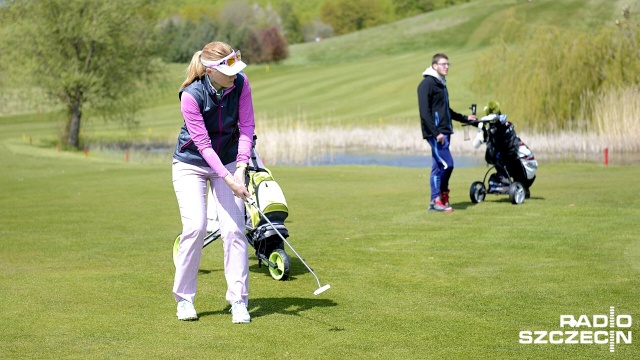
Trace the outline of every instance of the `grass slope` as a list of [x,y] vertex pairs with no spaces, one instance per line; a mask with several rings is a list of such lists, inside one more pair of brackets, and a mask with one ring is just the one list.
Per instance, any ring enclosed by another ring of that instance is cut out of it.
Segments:
[[[250,256],[251,325],[232,325],[224,297],[225,287],[220,243],[216,243],[204,250],[196,305],[201,319],[192,323],[177,322],[171,292],[172,277],[171,244],[181,225],[167,165],[126,165],[70,154],[64,158],[21,150],[17,153],[4,151],[0,183],[0,308],[0,357],[8,359],[182,358],[258,358],[325,359],[364,358],[530,359],[603,358],[610,356],[607,345],[519,345],[517,336],[521,330],[562,330],[558,323],[560,314],[606,314],[611,305],[620,313],[640,318],[637,300],[640,295],[640,241],[637,237],[640,202],[639,167],[609,167],[586,165],[548,165],[541,168],[530,199],[521,206],[512,206],[505,197],[489,196],[483,204],[471,205],[467,193],[470,183],[483,175],[483,168],[456,169],[451,186],[454,214],[426,213],[428,170],[366,167],[272,167],[291,207],[287,226],[292,244],[332,290],[314,298],[315,280],[292,253],[292,281],[276,282]],[[639,358],[640,351],[636,343],[616,345],[617,358]],[[630,331],[640,330],[636,320]]]

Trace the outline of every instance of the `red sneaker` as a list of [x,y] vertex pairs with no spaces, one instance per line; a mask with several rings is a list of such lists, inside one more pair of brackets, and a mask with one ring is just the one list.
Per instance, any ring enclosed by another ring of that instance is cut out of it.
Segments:
[[438,197],[432,201],[431,202],[429,206],[429,211],[437,211],[442,212],[449,213],[453,211],[453,208],[448,205],[449,204],[444,204],[440,197]]
[[445,206],[450,207],[449,200],[449,189],[446,189],[448,190],[442,192],[441,195],[442,202]]

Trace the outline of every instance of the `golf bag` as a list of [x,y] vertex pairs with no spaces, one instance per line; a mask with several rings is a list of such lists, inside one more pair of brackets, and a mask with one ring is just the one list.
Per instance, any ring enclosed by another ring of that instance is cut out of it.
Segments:
[[270,254],[274,249],[284,249],[284,245],[277,232],[286,238],[289,234],[284,224],[284,222],[288,215],[288,207],[282,190],[278,183],[273,178],[272,174],[269,170],[254,163],[253,167],[248,174],[249,179],[247,188],[250,194],[255,200],[257,206],[262,212],[271,222],[272,226],[265,221],[255,207],[251,206],[246,207],[247,214],[246,219],[246,225],[248,233],[248,239],[252,246],[256,249],[256,253]]
[[485,160],[490,165],[496,165],[497,176],[490,180],[490,186],[492,181],[500,181],[509,185],[508,179],[511,177],[513,181],[521,182],[527,191],[534,182],[537,169],[537,162],[533,154],[526,144],[519,138],[512,123],[506,121],[506,115],[498,115],[492,114],[484,117],[494,121],[488,121],[488,127],[483,127],[483,132],[484,142],[486,143]]
[[[513,204],[521,204],[525,199],[530,197],[530,188],[535,180],[538,164],[533,154],[526,144],[519,138],[512,123],[508,122],[505,114],[492,113],[472,123],[478,126],[478,132],[476,137],[473,141],[473,145],[476,149],[486,142],[485,160],[491,167],[485,174],[483,181],[476,181],[471,184],[470,196],[473,203],[483,202],[486,194],[508,194]],[[487,182],[487,177],[494,168],[496,173],[491,174]]]

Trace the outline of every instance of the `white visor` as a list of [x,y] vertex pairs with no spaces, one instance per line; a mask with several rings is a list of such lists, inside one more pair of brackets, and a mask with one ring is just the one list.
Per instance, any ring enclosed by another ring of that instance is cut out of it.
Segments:
[[[223,59],[212,61],[201,59],[203,65],[208,68],[215,69],[226,75],[231,76],[235,75],[244,69],[248,65],[241,60],[236,57],[236,51],[234,51]],[[227,60],[232,58],[233,56],[233,61],[230,67]]]
[[243,62],[240,60],[241,61],[236,61],[233,66],[223,65],[214,66],[213,68],[217,70],[226,75],[230,76],[235,75],[243,70],[247,65]]

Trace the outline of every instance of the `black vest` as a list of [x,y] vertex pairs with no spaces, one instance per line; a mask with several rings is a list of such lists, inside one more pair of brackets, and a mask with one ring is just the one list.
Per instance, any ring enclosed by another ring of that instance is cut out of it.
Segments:
[[[197,79],[178,93],[180,99],[184,91],[193,96],[197,102],[204,120],[205,126],[210,137],[213,150],[217,153],[223,164],[229,164],[237,159],[239,133],[238,125],[239,113],[239,102],[244,83],[244,76],[240,72],[234,82],[234,88],[224,94],[220,101],[204,77]],[[190,135],[185,124],[181,127],[173,157],[177,160],[193,165],[207,168],[209,165],[199,152]]]

